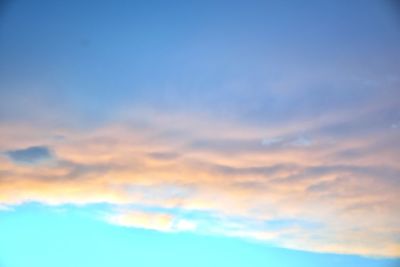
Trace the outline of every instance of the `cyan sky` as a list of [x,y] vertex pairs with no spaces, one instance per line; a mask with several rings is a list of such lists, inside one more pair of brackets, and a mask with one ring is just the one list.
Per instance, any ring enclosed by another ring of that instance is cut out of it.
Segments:
[[0,267],[93,266],[197,266],[395,266],[400,255],[400,164],[400,8],[394,1],[157,1],[54,1],[0,0]]
[[223,238],[215,236],[204,236],[192,234],[168,234],[147,230],[132,229],[108,225],[98,219],[98,207],[74,208],[66,206],[48,209],[31,203],[15,211],[0,213],[0,248],[2,252],[0,266],[22,267],[27,266],[39,266],[43,267],[58,266],[62,267],[81,266],[147,266],[151,267],[160,266],[230,266],[290,266],[307,267],[332,266],[376,267],[397,266],[399,260],[377,259],[368,259],[356,256],[348,256],[310,253],[276,248],[258,243],[229,238]]

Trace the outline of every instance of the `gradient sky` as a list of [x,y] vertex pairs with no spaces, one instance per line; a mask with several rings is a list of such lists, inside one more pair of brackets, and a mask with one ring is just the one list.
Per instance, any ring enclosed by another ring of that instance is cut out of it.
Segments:
[[180,266],[285,267],[296,266],[400,266],[400,89],[400,4],[391,0],[282,1],[57,1],[0,0],[0,267]]

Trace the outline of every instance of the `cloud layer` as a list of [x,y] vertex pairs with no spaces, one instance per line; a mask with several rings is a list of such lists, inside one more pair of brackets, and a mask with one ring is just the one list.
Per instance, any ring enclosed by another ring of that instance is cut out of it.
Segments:
[[[280,246],[305,250],[396,257],[400,256],[399,242],[400,232],[399,196],[400,191],[399,140],[399,130],[389,127],[362,131],[346,126],[352,123],[360,123],[357,115],[317,120],[300,124],[263,127],[243,125],[230,121],[220,121],[192,115],[178,116],[139,112],[135,116],[96,128],[83,130],[67,128],[39,128],[25,124],[1,128],[0,149],[8,155],[0,158],[0,205],[5,206],[18,205],[32,200],[51,205],[70,203],[81,205],[96,203],[109,203],[115,208],[104,219],[115,224],[170,232],[189,231],[254,239]],[[51,157],[47,147],[52,147],[52,164],[20,164],[21,160],[32,162]],[[339,129],[347,127],[347,135],[341,135]]]

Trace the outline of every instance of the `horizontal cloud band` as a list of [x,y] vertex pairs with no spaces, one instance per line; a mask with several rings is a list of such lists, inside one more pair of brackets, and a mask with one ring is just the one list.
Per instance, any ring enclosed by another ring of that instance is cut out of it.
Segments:
[[81,205],[93,203],[112,203],[116,208],[115,213],[106,216],[106,221],[124,226],[148,228],[163,231],[194,231],[203,233],[220,234],[261,240],[280,246],[305,250],[394,257],[400,256],[399,238],[400,228],[399,200],[400,186],[400,166],[395,159],[400,157],[399,151],[389,144],[399,135],[396,130],[352,135],[335,138],[321,130],[329,126],[321,122],[305,124],[300,131],[291,127],[279,127],[261,128],[182,117],[165,117],[161,116],[147,118],[146,124],[138,122],[137,118],[96,129],[83,131],[67,129],[39,129],[35,127],[17,125],[1,129],[0,148],[4,153],[0,160],[0,205],[4,207],[36,200],[51,205],[73,203]]

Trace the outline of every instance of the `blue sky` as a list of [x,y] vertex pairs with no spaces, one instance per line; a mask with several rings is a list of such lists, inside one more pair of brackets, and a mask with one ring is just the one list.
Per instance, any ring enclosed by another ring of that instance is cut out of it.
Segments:
[[31,204],[19,208],[15,211],[1,214],[0,231],[2,257],[1,266],[76,266],[130,266],[134,265],[157,266],[202,266],[206,265],[219,266],[300,266],[363,266],[367,267],[384,266],[396,266],[400,261],[391,259],[369,259],[357,256],[345,256],[341,255],[309,253],[278,248],[259,243],[215,236],[206,236],[191,234],[174,234],[159,233],[149,230],[130,229],[107,224],[92,215],[97,212],[99,207],[76,208],[67,206],[49,209],[37,204]]
[[394,1],[173,1],[54,1],[0,0],[0,266],[66,266],[137,265],[156,266],[218,265],[245,266],[337,266],[339,261],[341,266],[395,266],[400,256],[399,166],[400,150],[400,8]]

